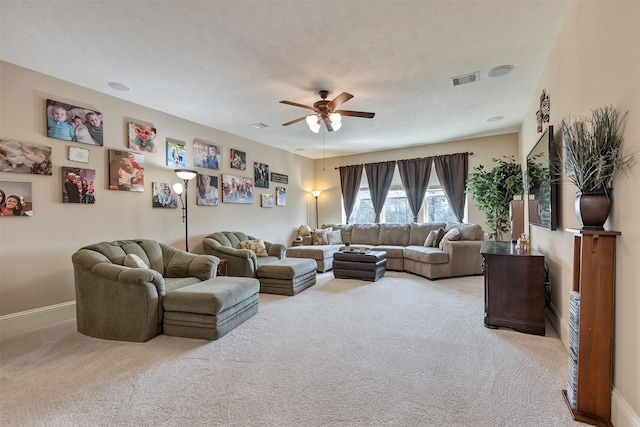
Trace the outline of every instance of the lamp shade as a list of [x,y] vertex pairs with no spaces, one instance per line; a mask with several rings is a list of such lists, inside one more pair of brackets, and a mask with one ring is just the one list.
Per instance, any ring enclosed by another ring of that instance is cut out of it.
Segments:
[[174,171],[179,178],[185,180],[190,180],[194,179],[197,175],[197,172],[192,170],[182,169],[175,169]]
[[184,189],[183,184],[181,183],[174,183],[172,186],[175,193],[179,195],[180,195],[183,193]]
[[317,198],[322,192],[323,191],[317,190],[313,191],[311,191],[311,194],[315,197]]

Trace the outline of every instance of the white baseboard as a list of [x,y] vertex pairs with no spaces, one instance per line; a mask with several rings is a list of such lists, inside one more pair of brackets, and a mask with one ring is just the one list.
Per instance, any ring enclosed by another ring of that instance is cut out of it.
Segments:
[[[614,385],[612,392],[612,423],[617,427],[640,427],[640,415],[638,415],[627,401],[617,390]],[[556,305],[550,304],[550,308],[547,312],[550,321],[556,330],[568,352],[568,345],[569,327],[568,320],[562,319],[558,316],[558,311]]]
[[75,306],[75,301],[72,301],[64,303],[58,304],[6,315],[0,317],[0,338],[18,333],[40,328],[46,326],[63,321],[74,319],[76,315]]

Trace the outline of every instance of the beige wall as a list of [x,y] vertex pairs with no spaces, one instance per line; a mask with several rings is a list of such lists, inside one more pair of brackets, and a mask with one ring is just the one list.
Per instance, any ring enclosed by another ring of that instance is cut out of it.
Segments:
[[[187,142],[187,166],[192,166],[192,144],[194,137],[222,145],[224,149],[221,170],[195,169],[213,175],[228,173],[253,177],[253,161],[266,162],[272,171],[288,175],[287,207],[260,208],[259,193],[275,193],[275,186],[272,182],[269,189],[255,189],[253,205],[221,204],[216,207],[196,206],[195,182],[189,187],[189,245],[192,252],[202,253],[201,239],[211,232],[225,230],[241,230],[273,242],[288,243],[299,225],[309,220],[305,202],[311,197],[304,191],[312,188],[314,163],[308,159],[99,93],[0,61],[0,83],[2,91],[0,109],[0,138],[39,143],[53,148],[53,176],[0,172],[0,180],[31,181],[35,215],[31,218],[0,218],[0,316],[75,300],[71,254],[81,246],[96,242],[132,238],[152,238],[184,249],[184,225],[181,220],[181,209],[152,209],[151,182],[178,182],[177,177],[166,164],[166,137]],[[145,192],[139,193],[106,190],[108,149],[126,150],[126,125],[129,120],[151,122],[158,130],[159,153],[145,155]],[[93,108],[104,113],[105,148],[53,139],[46,137],[45,101],[48,97],[77,105]],[[61,199],[61,166],[84,167],[96,169],[96,205],[62,204]],[[246,151],[249,170],[242,173],[227,166],[230,147]],[[68,147],[72,145],[90,149],[90,163],[86,165],[69,161],[67,157]]]
[[[629,111],[624,135],[626,151],[640,151],[640,50],[637,45],[640,38],[640,1],[590,1],[574,3],[547,66],[520,132],[522,161],[537,139],[535,113],[538,108],[538,97],[544,88],[550,97],[551,107],[551,124],[558,126],[564,117],[590,114],[591,109],[612,105],[620,111]],[[640,283],[640,232],[636,215],[640,208],[640,196],[637,188],[640,181],[640,166],[636,166],[628,177],[621,175],[614,184],[613,211],[605,228],[623,232],[617,242],[614,365],[613,424],[617,426],[640,425]],[[552,288],[552,309],[559,319],[556,324],[566,345],[569,313],[569,293],[572,287],[573,261],[572,247],[573,235],[564,229],[578,227],[574,206],[576,188],[566,182],[562,187],[560,224],[557,231],[548,231],[531,226],[532,245],[545,254],[550,268]]]
[[[372,152],[365,154],[332,158],[315,161],[315,189],[324,191],[318,198],[319,223],[338,223],[343,222],[344,212],[341,195],[339,172],[335,167],[367,163],[424,157],[465,152],[473,152],[469,159],[469,173],[473,172],[474,167],[481,165],[491,169],[495,163],[490,159],[505,156],[518,156],[518,134],[507,134],[498,136],[478,138],[437,144],[425,145],[400,149]],[[473,199],[468,196],[465,217],[466,222],[482,224],[485,233],[489,231],[484,214],[476,208]]]

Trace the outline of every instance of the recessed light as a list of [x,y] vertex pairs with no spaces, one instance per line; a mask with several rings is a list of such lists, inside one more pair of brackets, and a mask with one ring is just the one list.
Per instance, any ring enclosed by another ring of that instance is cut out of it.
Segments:
[[487,73],[487,77],[494,78],[502,76],[507,74],[513,70],[515,68],[511,65],[502,65],[493,68]]
[[115,90],[119,91],[128,92],[132,90],[133,89],[129,86],[123,83],[117,82],[110,82],[109,81],[108,86]]
[[260,129],[268,127],[269,126],[263,123],[259,122],[257,123],[255,123],[249,124],[249,126],[256,129]]
[[505,118],[502,116],[494,116],[487,119],[487,122],[495,122],[503,120]]

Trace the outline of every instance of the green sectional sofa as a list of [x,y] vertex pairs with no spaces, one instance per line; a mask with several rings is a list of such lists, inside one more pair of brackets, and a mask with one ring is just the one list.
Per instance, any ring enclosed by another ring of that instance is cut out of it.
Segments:
[[[303,245],[287,248],[286,257],[309,258],[316,260],[318,273],[331,270],[333,266],[333,254],[344,248],[344,243],[349,241],[352,247],[369,249],[387,252],[387,270],[406,271],[431,279],[470,275],[478,275],[482,273],[482,259],[480,248],[484,233],[480,225],[457,223],[414,223],[410,224],[324,224],[321,229],[340,230],[340,242],[329,244],[313,244],[311,236],[303,236]],[[430,232],[441,228],[446,231],[456,228],[460,231],[459,240],[447,242],[442,248],[424,246]]]

